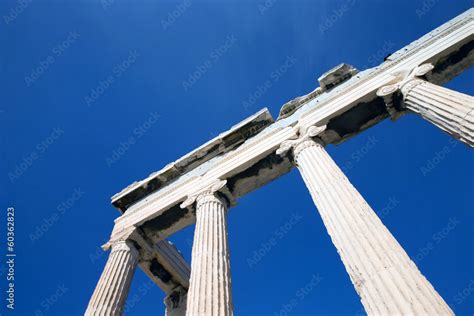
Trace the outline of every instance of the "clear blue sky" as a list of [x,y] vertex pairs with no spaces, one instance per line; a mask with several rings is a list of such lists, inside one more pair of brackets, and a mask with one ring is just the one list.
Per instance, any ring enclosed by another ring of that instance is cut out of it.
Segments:
[[[383,1],[292,1],[274,0],[260,1],[178,1],[84,0],[80,1],[0,0],[0,53],[1,203],[0,232],[3,258],[5,251],[6,209],[12,205],[16,211],[16,304],[14,312],[6,311],[4,259],[0,262],[1,315],[82,315],[108,257],[96,248],[107,240],[118,212],[110,206],[110,197],[134,181],[150,174],[265,106],[276,116],[283,103],[316,88],[318,76],[342,61],[363,69],[380,63],[384,56],[407,44],[469,8],[474,2],[465,0]],[[463,145],[451,142],[449,137],[420,118],[407,115],[395,123],[387,120],[341,145],[326,148],[421,269],[458,315],[473,315],[473,235],[473,151]],[[363,309],[297,169],[244,198],[229,212],[229,232],[235,315],[285,315],[283,306],[297,300],[287,315],[355,315]],[[129,297],[136,296],[126,315],[163,315],[163,291],[150,285],[142,271],[137,270]],[[247,100],[289,56],[296,60],[283,76],[253,102]],[[295,215],[299,219],[255,265],[248,261],[271,237],[282,235],[281,227]],[[474,73],[471,69],[447,85],[454,89],[474,95]],[[189,262],[194,226],[171,237]],[[117,160],[112,153],[128,142],[128,149]],[[423,169],[440,154],[444,157],[430,170]],[[132,145],[127,141],[141,126],[143,131]],[[204,68],[198,81],[189,78],[198,67]],[[7,176],[23,163],[23,168],[14,178]],[[309,285],[310,290],[302,297],[299,289]],[[339,11],[340,18],[324,23]]]

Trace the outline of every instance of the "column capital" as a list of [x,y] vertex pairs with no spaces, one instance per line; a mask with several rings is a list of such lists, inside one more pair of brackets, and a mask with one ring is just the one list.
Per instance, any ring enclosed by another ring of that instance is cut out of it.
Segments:
[[118,232],[113,232],[112,235],[109,240],[105,244],[101,246],[104,251],[106,251],[114,247],[114,245],[118,244],[122,242],[130,241],[137,237],[138,232],[137,231],[137,227],[133,226],[130,227],[117,233]]
[[[377,91],[377,95],[384,98],[388,112],[394,120],[403,113],[415,113],[445,132],[469,146],[474,148],[474,97],[440,86],[421,77],[433,70],[433,65],[429,64],[424,64],[412,70],[408,75],[399,78],[397,82],[382,87]],[[436,78],[433,74],[429,78]]]
[[108,242],[100,247],[105,251],[111,249],[112,253],[116,249],[121,250],[125,250],[124,246],[125,247],[129,247],[133,253],[137,252],[139,254],[140,260],[147,260],[152,258],[153,250],[153,245],[144,237],[139,229],[135,226],[132,226],[127,229],[119,232],[113,232]]
[[115,316],[122,315],[125,309],[126,300],[135,270],[139,260],[139,252],[134,243],[131,239],[114,239],[108,243],[108,247],[112,248],[105,267],[99,280],[86,310],[85,315],[90,316],[100,315],[109,316]]
[[421,80],[418,78],[425,75],[434,69],[434,67],[431,63],[427,63],[416,67],[405,75],[398,77],[396,82],[389,85],[383,86],[377,90],[377,95],[381,97],[385,97],[390,95],[398,91],[402,91],[403,87],[408,83],[413,80]]
[[[208,185],[188,195],[186,200],[180,204],[180,208],[186,208],[192,206],[195,204],[200,204],[208,202],[217,200],[222,203],[229,207],[235,205],[235,199],[231,193],[227,186],[227,180],[216,179],[215,181]],[[225,201],[221,198],[224,197]]]
[[384,100],[388,111],[392,119],[395,120],[401,116],[401,110],[403,106],[403,101],[395,101],[400,108],[397,110],[394,105],[394,96],[400,92],[404,97],[413,87],[425,81],[419,78],[425,75],[434,69],[434,67],[431,63],[427,63],[416,67],[410,71],[406,73],[398,74],[398,75],[394,83],[380,87],[376,92],[377,96],[382,97]]
[[326,125],[318,126],[312,125],[314,126],[304,127],[297,125],[294,128],[296,132],[296,136],[291,139],[283,141],[280,146],[275,153],[281,156],[286,155],[289,151],[293,151],[294,159],[296,161],[299,154],[302,150],[308,147],[313,146],[321,146],[323,142],[319,139],[316,140],[313,138],[319,135],[326,130]]
[[117,252],[120,251],[126,251],[131,253],[135,256],[138,256],[139,253],[136,246],[134,244],[132,240],[128,239],[124,240],[125,239],[120,239],[118,240],[114,240],[111,244],[111,253]]

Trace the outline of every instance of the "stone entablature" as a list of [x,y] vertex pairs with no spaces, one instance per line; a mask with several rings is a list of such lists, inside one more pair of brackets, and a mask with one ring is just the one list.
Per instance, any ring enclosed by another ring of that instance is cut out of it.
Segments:
[[248,139],[256,135],[266,127],[272,124],[274,121],[268,109],[265,108],[239,123],[235,125],[229,130],[223,133],[182,157],[174,162],[169,164],[160,170],[151,174],[145,179],[134,183],[112,197],[112,204],[122,212],[126,211],[128,207],[137,201],[144,198],[151,193],[170,184],[176,179],[190,171],[199,167],[213,158],[226,153],[237,147]]
[[[328,144],[338,144],[389,117],[396,118],[405,111],[416,113],[469,146],[474,147],[474,98],[439,86],[474,64],[474,8],[464,13],[390,56],[379,66],[359,73],[351,65],[341,64],[320,77],[320,87],[307,95],[291,101],[285,105],[275,123],[267,109],[262,110],[175,162],[112,197],[113,204],[123,213],[116,221],[110,240],[103,249],[112,248],[109,260],[87,310],[88,316],[104,311],[108,315],[120,315],[133,272],[137,264],[168,295],[165,301],[168,315],[196,315],[202,313],[211,315],[233,315],[226,217],[227,209],[234,206],[237,199],[284,174],[296,166],[300,172],[367,312],[371,314],[453,314],[449,307],[422,274],[373,211],[323,148]],[[179,252],[166,237],[196,222],[192,259],[192,271]],[[117,267],[118,274],[111,274],[111,267]],[[115,291],[107,290],[111,283]]]
[[[376,95],[378,89],[397,81],[400,73],[407,73],[416,67],[428,61],[435,65],[432,73],[436,73],[438,79],[448,80],[458,73],[457,64],[463,65],[464,69],[474,63],[473,32],[473,8],[452,20],[420,39],[407,46],[405,55],[397,53],[379,66],[359,73],[347,81],[313,99],[309,98],[293,115],[275,122],[231,151],[215,157],[196,168],[179,177],[170,184],[131,205],[125,214],[117,219],[114,234],[132,225],[141,225],[165,213],[186,199],[189,190],[209,185],[210,181],[217,178],[226,178],[232,186],[232,194],[237,198],[263,185],[289,171],[292,167],[290,162],[278,159],[274,155],[275,150],[282,142],[295,136],[292,126],[298,123],[302,126],[324,125],[328,126],[322,137],[326,143],[339,143],[384,119],[389,116],[384,100]],[[193,214],[183,213],[181,217],[161,230],[160,239],[194,222]],[[448,60],[457,60],[456,64],[446,65]],[[464,47],[471,47],[468,53]]]

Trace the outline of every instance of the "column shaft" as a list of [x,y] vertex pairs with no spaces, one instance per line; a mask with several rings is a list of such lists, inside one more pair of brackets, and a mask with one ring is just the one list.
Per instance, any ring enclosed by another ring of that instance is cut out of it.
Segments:
[[418,78],[414,78],[404,83],[401,89],[404,98],[404,105],[407,109],[420,115],[425,119],[438,127],[452,136],[467,144],[467,145],[474,148],[474,98],[468,95],[461,93],[439,86]]
[[87,309],[85,315],[90,316],[95,315],[108,316],[112,316],[122,315],[125,307],[126,300],[128,293],[138,261],[139,253],[129,241],[119,241],[112,246],[112,249],[105,267],[92,296]]
[[216,315],[220,316],[233,315],[233,310],[231,292],[231,281],[229,253],[227,235],[226,206],[224,202],[213,194],[209,193],[198,197],[196,209],[196,223],[192,253],[191,273],[190,286],[187,299],[187,315]]
[[295,147],[295,160],[305,182],[317,207],[330,236],[342,260],[366,311],[370,315],[453,315],[452,311],[422,274],[400,245],[383,224],[375,213],[334,162],[321,145],[311,140],[306,140]]

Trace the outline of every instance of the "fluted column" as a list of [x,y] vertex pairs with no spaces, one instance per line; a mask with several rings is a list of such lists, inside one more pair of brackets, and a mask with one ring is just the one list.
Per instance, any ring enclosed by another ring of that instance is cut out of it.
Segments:
[[298,139],[283,144],[280,154],[284,153],[289,147],[293,150],[295,162],[314,201],[330,236],[341,258],[366,311],[370,315],[453,315],[452,311],[427,280],[420,272],[414,263],[367,203],[327,153],[321,143],[312,139],[318,132],[318,128],[312,127]]
[[138,251],[134,246],[131,241],[121,240],[113,243],[110,255],[87,308],[85,315],[115,316],[122,315],[125,307],[126,300],[128,293],[138,261],[139,255]]
[[433,84],[419,77],[429,73],[434,67],[430,64],[424,64],[416,69],[399,83],[383,87],[378,91],[378,95],[385,97],[397,91],[401,92],[403,99],[401,107],[419,115],[455,138],[463,142],[469,146],[474,148],[474,97],[455,91]]
[[227,235],[227,221],[226,219],[227,207],[226,201],[215,193],[226,183],[220,182],[210,189],[200,193],[195,199],[196,203],[196,224],[192,252],[190,287],[188,291],[186,315],[216,315],[220,316],[233,315],[231,288],[230,262]]

